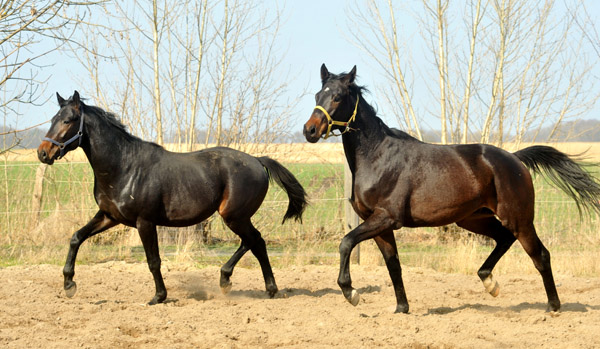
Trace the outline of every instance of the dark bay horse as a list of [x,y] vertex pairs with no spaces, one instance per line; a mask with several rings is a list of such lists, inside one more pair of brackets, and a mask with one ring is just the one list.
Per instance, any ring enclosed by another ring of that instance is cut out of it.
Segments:
[[76,291],[76,285],[73,280],[76,255],[81,244],[88,238],[119,224],[137,228],[146,254],[148,265],[155,282],[156,292],[149,304],[161,303],[166,299],[167,293],[160,270],[160,261],[156,225],[182,227],[199,223],[218,211],[227,226],[241,238],[241,245],[228,262],[221,268],[220,285],[225,294],[231,287],[230,277],[236,264],[249,249],[260,263],[268,294],[272,297],[278,291],[267,254],[266,245],[260,233],[251,223],[251,218],[262,204],[269,186],[269,181],[273,180],[282,187],[289,197],[289,205],[282,221],[291,218],[300,220],[307,203],[304,189],[292,174],[278,162],[267,157],[254,157],[242,152],[224,147],[212,148],[190,153],[173,153],[156,144],[144,141],[128,133],[123,125],[113,114],[94,106],[88,106],[81,101],[77,90],[74,94],[68,101],[57,94],[60,110],[52,119],[51,127],[38,149],[39,161],[50,165],[70,151],[80,146],[86,154],[94,173],[94,197],[100,209],[87,224],[73,234],[64,270],[64,286],[67,296],[72,297]]
[[399,130],[389,128],[376,115],[375,111],[362,97],[363,88],[355,84],[356,66],[348,73],[330,74],[324,64],[321,68],[322,89],[316,94],[316,108],[302,130],[308,142],[315,142],[336,130],[342,133],[343,147],[352,175],[352,195],[350,199],[353,208],[364,221],[342,239],[340,246],[340,270],[338,282],[346,299],[353,305],[358,304],[360,296],[352,286],[349,268],[350,251],[361,241],[373,238],[381,251],[393,283],[397,302],[396,312],[408,312],[409,308],[404,288],[393,230],[405,227],[430,227],[455,223],[466,230],[495,239],[496,246],[478,271],[486,290],[494,296],[498,295],[499,287],[492,277],[492,269],[514,242],[519,241],[541,275],[548,299],[548,310],[559,311],[560,303],[552,273],[549,253],[538,237],[534,225],[534,189],[529,169],[535,172],[544,172],[581,207],[598,212],[600,208],[598,201],[600,186],[582,167],[566,155],[551,147],[534,146],[511,153],[490,145],[479,144],[463,145],[437,145],[424,143]]

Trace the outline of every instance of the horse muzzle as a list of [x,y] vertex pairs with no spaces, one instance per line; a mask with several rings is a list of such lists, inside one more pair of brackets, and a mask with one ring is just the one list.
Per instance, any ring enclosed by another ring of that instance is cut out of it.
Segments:
[[52,165],[58,156],[58,147],[54,145],[47,141],[43,141],[38,148],[37,152],[38,158],[41,162],[50,165]]
[[303,130],[303,134],[308,142],[312,143],[316,143],[322,136],[326,129],[327,125],[322,118],[317,115],[314,111],[310,118],[305,124]]

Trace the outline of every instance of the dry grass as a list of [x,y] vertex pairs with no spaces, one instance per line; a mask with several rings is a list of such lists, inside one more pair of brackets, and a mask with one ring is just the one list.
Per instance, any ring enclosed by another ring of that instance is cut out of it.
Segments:
[[[253,144],[231,145],[232,148],[238,149],[249,153],[256,156],[267,155],[277,160],[289,163],[335,163],[340,164],[345,161],[342,144],[340,143],[294,143],[292,144]],[[535,143],[535,145],[546,145],[554,147],[561,151],[570,155],[585,154],[586,161],[600,162],[600,143],[588,142],[559,142],[557,143]],[[19,149],[11,152],[5,155],[6,161],[37,162],[36,149]],[[68,161],[87,161],[82,150],[78,149],[67,154],[65,158]],[[164,147],[171,151],[182,151],[182,148],[176,144],[168,144]],[[503,148],[509,151],[515,151],[517,147],[515,143],[507,143]],[[534,144],[521,143],[518,148],[521,149]],[[200,150],[206,147],[202,144],[198,144],[193,150]]]
[[[337,246],[343,234],[343,193],[333,189],[344,178],[338,169],[344,158],[341,144],[327,144],[246,145],[238,148],[255,155],[266,155],[290,165],[296,163],[330,163],[336,175],[326,179],[312,174],[302,175],[302,167],[296,167],[293,172],[302,177],[312,202],[303,225],[287,223],[283,226],[278,225],[286,205],[282,203],[286,198],[277,193],[264,204],[255,220],[267,241],[272,262],[275,267],[321,263],[338,264]],[[70,236],[89,219],[96,209],[91,193],[91,172],[84,174],[85,180],[78,182],[71,179],[79,177],[75,163],[86,162],[84,154],[79,150],[68,154],[66,158],[48,169],[45,187],[61,189],[45,192],[45,211],[39,224],[34,227],[30,226],[32,212],[26,212],[32,203],[30,194],[20,196],[19,192],[31,193],[31,178],[12,178],[2,182],[5,214],[0,233],[0,265],[13,264],[62,263],[66,255]],[[598,216],[589,221],[580,221],[573,204],[539,181],[535,184],[539,195],[549,195],[554,199],[537,204],[536,223],[540,237],[552,254],[554,271],[558,275],[596,275],[600,273],[600,260],[596,257],[600,251],[600,232],[597,228]],[[431,268],[446,272],[474,274],[493,248],[484,241],[462,232],[442,232],[438,229],[402,229],[397,234],[401,262],[405,265]],[[217,218],[210,222],[210,241],[204,241],[194,227],[179,229],[161,229],[160,242],[163,259],[179,262],[215,265],[224,263],[238,246],[238,239]],[[133,229],[121,227],[102,234],[83,245],[77,261],[85,263],[112,260],[145,260],[137,232]],[[495,274],[537,273],[531,261],[516,242],[495,269]],[[577,154],[587,151],[588,161],[600,162],[600,143],[561,143],[551,145],[566,153]],[[8,165],[27,163],[34,168],[38,166],[34,150],[21,150],[4,156],[5,173]],[[367,241],[360,244],[361,264],[384,265],[374,241]],[[253,267],[257,265],[250,253],[239,263]],[[10,214],[16,208],[27,213]]]

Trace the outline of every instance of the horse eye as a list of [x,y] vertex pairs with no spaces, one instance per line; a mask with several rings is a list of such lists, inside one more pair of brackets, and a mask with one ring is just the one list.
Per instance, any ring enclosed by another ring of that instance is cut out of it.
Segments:
[[333,100],[335,102],[340,102],[341,98],[340,95],[334,95]]
[[71,122],[67,119],[65,119],[64,121],[63,119],[63,124],[68,124]]

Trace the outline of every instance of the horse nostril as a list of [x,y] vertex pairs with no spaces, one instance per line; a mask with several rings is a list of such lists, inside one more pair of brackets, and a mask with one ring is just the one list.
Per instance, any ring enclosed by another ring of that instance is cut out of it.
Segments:
[[310,127],[309,132],[311,136],[314,136],[316,133],[316,125],[315,127],[314,125]]
[[38,153],[38,157],[42,162],[47,160],[48,156],[46,151],[44,150],[40,150]]

